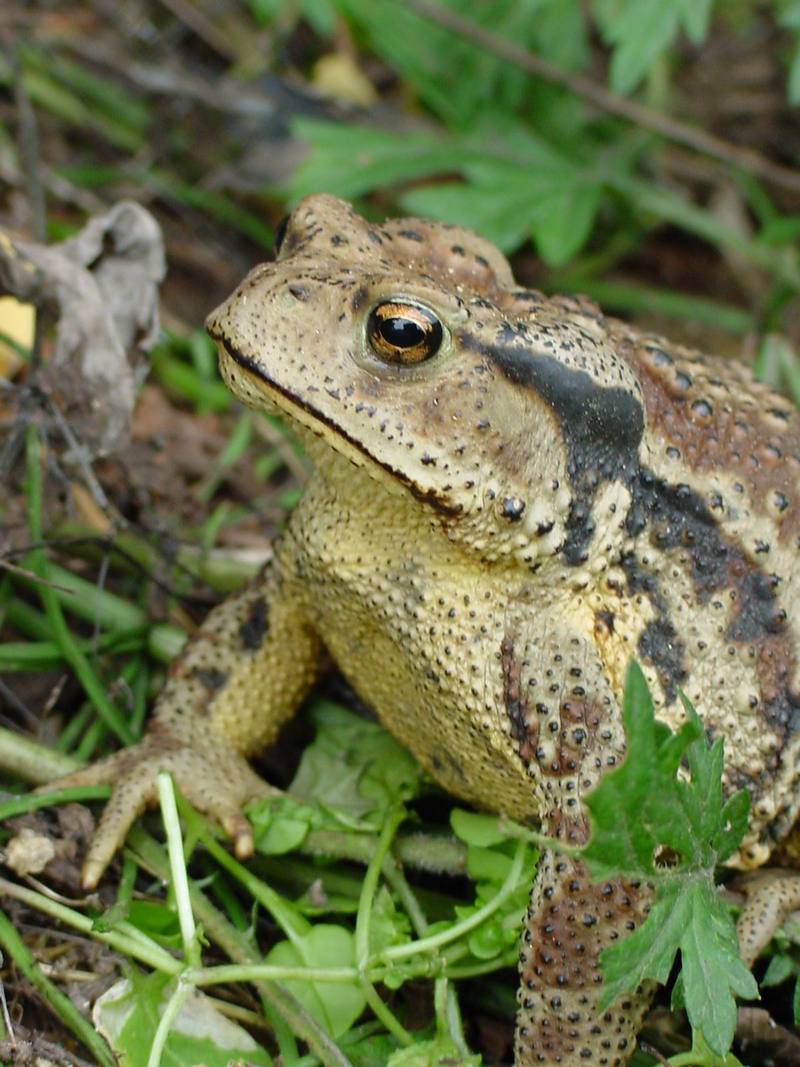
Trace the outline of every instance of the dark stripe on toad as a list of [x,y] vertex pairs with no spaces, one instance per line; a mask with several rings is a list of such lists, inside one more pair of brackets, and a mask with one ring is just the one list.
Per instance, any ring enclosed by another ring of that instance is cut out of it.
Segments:
[[640,593],[645,595],[656,613],[656,618],[647,625],[639,638],[637,649],[640,656],[655,668],[668,704],[677,698],[679,686],[688,678],[684,662],[685,646],[678,638],[669,616],[669,606],[661,590],[657,576],[642,566],[633,553],[622,558],[622,565],[626,575],[629,593],[633,596]]
[[514,651],[513,639],[507,634],[501,642],[501,661],[503,674],[505,707],[509,719],[512,736],[519,746],[519,755],[527,765],[531,760],[536,747],[538,732],[538,725],[535,720],[528,726],[528,704],[521,690],[521,668]]
[[559,421],[568,453],[568,473],[572,489],[572,502],[566,526],[568,536],[561,550],[568,562],[575,565],[585,561],[593,533],[592,508],[600,484],[618,480],[628,483],[638,471],[638,450],[644,430],[644,416],[642,404],[635,395],[622,387],[602,387],[585,371],[568,367],[556,357],[519,346],[486,344],[461,331],[456,340],[465,347],[484,356],[511,382],[531,389],[547,403]]
[[[739,544],[725,535],[701,497],[687,485],[671,485],[645,468],[631,485],[632,501],[626,521],[628,532],[641,541],[648,540],[659,552],[678,550],[688,563],[697,602],[703,604],[726,589],[736,592],[735,613],[723,637],[732,644],[751,645],[758,650],[755,668],[762,699],[760,711],[766,723],[784,740],[800,728],[800,696],[791,689],[797,659],[791,636],[784,624],[786,615],[778,599],[779,578],[763,570],[746,556]],[[671,676],[680,684],[675,670],[680,666],[665,604],[654,575],[632,554],[622,560],[631,591],[645,591],[658,615],[651,631],[646,630],[640,639],[640,654],[647,652],[663,683]]]

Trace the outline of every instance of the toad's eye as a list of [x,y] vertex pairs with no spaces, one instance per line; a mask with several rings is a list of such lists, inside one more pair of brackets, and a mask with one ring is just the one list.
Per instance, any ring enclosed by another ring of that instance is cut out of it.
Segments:
[[374,352],[383,362],[400,365],[412,365],[420,363],[434,356],[441,346],[444,334],[442,324],[433,312],[424,306],[400,300],[379,303],[370,314],[367,325],[367,337]]

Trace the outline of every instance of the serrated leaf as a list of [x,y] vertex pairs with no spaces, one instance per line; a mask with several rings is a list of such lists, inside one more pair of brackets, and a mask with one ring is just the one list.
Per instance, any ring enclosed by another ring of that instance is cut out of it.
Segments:
[[603,1011],[616,1000],[635,989],[647,978],[664,984],[669,976],[688,909],[688,901],[680,896],[680,887],[674,883],[664,887],[652,908],[646,922],[630,935],[602,952],[600,957],[605,981],[604,992],[598,1010]]
[[[666,982],[678,951],[681,956],[680,992],[693,1028],[700,1032],[716,1054],[724,1056],[732,1041],[736,1018],[735,996],[757,997],[757,984],[738,956],[738,943],[729,910],[720,900],[713,882],[714,867],[734,851],[746,830],[750,796],[743,791],[722,802],[723,743],[720,739],[709,745],[694,707],[684,699],[687,721],[675,735],[655,719],[652,702],[642,670],[632,662],[627,675],[622,707],[628,751],[622,765],[605,776],[586,800],[592,827],[591,839],[582,854],[595,879],[626,876],[651,883],[656,897],[646,921],[632,934],[602,952],[600,960],[606,981],[601,1010],[648,979]],[[670,856],[669,866],[660,865],[663,856]]]
[[656,60],[671,44],[678,30],[681,0],[627,0],[622,10],[602,20],[601,29],[606,40],[614,46],[609,71],[609,81],[613,91],[624,95],[634,89]]
[[759,997],[756,980],[739,957],[736,933],[728,910],[709,879],[697,883],[688,897],[690,902],[688,921],[680,939],[684,999],[689,1020],[694,1030],[700,1031],[711,1048],[717,1055],[724,1056],[731,1046],[736,1026],[737,1009],[733,994],[750,1000]]
[[403,136],[365,126],[297,119],[292,125],[293,132],[313,149],[291,176],[288,191],[293,200],[323,189],[345,198],[357,197],[375,188],[449,171],[458,165],[460,148],[448,138],[431,134],[406,132]]
[[707,36],[713,4],[713,0],[681,0],[680,7],[680,20],[687,35],[694,45],[700,45]]
[[[462,168],[468,180],[468,185],[450,184],[412,190],[401,199],[408,210],[474,229],[506,251],[516,248],[530,233],[540,255],[550,266],[562,265],[580,249],[590,233],[599,204],[603,182],[592,170],[558,155],[552,147],[543,145],[535,154],[539,157],[520,166],[498,160],[465,161]],[[528,146],[528,153],[534,154],[532,146]]]
[[[490,101],[511,112],[521,102],[529,84],[526,74],[485,49],[456,35],[395,0],[337,0],[337,6],[358,28],[371,50],[378,54],[448,126],[466,129]],[[472,21],[525,47],[537,47],[537,13],[543,0],[483,0],[479,5],[470,0],[449,0],[448,5]]]
[[743,790],[731,796],[722,809],[721,816],[721,826],[716,834],[712,843],[717,853],[718,862],[723,863],[733,854],[744,836],[747,828],[750,805],[750,798],[748,793]]

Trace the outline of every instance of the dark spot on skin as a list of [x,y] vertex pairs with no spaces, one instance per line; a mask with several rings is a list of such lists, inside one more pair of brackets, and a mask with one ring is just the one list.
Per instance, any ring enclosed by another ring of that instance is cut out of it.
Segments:
[[360,286],[353,295],[351,302],[351,306],[354,312],[358,312],[364,305],[368,298],[369,294],[368,288],[364,286]]
[[228,672],[212,669],[208,669],[196,668],[193,673],[194,677],[207,689],[215,693],[224,686],[228,678]]
[[653,365],[657,367],[673,365],[674,361],[672,356],[659,347],[649,346],[646,349],[651,358]]
[[610,634],[614,634],[615,614],[609,610],[600,610],[595,614],[596,622],[601,626]]
[[269,629],[267,603],[263,597],[257,597],[250,606],[248,616],[239,628],[239,634],[243,647],[248,650],[254,651],[260,648]]
[[525,502],[516,497],[504,498],[502,501],[502,513],[503,517],[511,522],[516,522],[520,520],[525,510]]
[[347,239],[338,234],[333,234],[330,239],[331,244],[335,247],[338,247],[342,245],[347,243]]
[[415,230],[406,229],[399,231],[399,236],[409,240],[421,243],[424,242],[424,236]]

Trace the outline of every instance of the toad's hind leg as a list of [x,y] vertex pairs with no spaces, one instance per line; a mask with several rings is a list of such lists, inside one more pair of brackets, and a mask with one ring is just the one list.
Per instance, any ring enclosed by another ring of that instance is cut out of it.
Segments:
[[[640,926],[649,911],[653,892],[648,885],[616,877],[594,885],[586,866],[554,848],[543,853],[533,887],[522,941],[516,1043],[516,1066],[615,1067],[625,1063],[634,1051],[637,1034],[652,991],[645,987],[600,1011],[604,987],[599,961],[601,951]],[[588,841],[589,827],[581,806],[582,797],[600,781],[603,772],[619,765],[626,751],[620,708],[591,636],[569,629],[566,621],[556,619],[505,658],[506,705],[517,726],[521,757],[525,760],[540,805],[542,829],[550,838],[576,847]],[[550,664],[557,664],[560,677],[578,682],[542,691]],[[526,694],[535,690],[541,698],[534,703]]]
[[744,963],[751,968],[762,951],[769,943],[777,931],[791,913],[800,909],[800,872],[780,869],[764,868],[739,876],[734,884],[746,893],[746,901],[740,912],[737,924],[737,936],[739,941],[740,955]]

